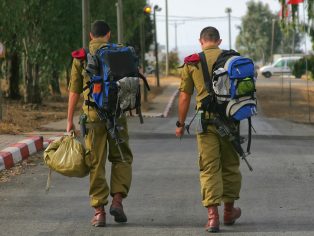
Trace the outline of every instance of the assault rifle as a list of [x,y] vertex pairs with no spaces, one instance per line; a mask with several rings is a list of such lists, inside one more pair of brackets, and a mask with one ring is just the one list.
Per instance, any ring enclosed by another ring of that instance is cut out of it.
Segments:
[[[89,105],[94,107],[98,116],[101,121],[105,121],[104,125],[105,125],[109,135],[114,140],[120,154],[122,161],[125,162],[125,159],[121,149],[120,144],[124,143],[125,141],[119,137],[119,136],[118,132],[122,130],[124,128],[117,124],[116,117],[116,115],[110,114],[110,113],[98,108],[92,104]],[[81,134],[82,132],[83,137],[85,136],[87,131],[86,128],[86,122],[87,116],[83,114],[80,118]],[[88,102],[89,101],[85,101],[86,106]]]
[[118,132],[122,130],[124,128],[117,124],[116,115],[110,115],[109,112],[104,111],[99,109],[96,109],[98,115],[101,120],[105,120],[106,121],[105,126],[106,124],[106,128],[111,138],[114,140],[120,154],[123,163],[124,161],[125,163],[125,159],[121,149],[120,144],[124,143],[125,141],[119,137]]
[[231,143],[234,148],[241,158],[243,160],[244,160],[248,167],[250,171],[254,171],[252,167],[246,158],[250,153],[245,153],[241,145],[241,144],[245,142],[245,138],[241,137],[236,127],[232,127],[226,124],[227,122],[223,120],[220,116],[214,116],[216,117],[212,120],[201,119],[203,130],[206,131],[208,125],[213,125],[215,126],[217,131],[221,137],[224,137],[228,136]]

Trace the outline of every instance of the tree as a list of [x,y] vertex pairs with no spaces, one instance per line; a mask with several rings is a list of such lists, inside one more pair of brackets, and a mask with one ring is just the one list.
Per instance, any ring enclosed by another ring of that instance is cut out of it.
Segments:
[[[170,51],[169,54],[169,70],[171,75],[175,75],[177,74],[180,60],[179,59],[178,52],[176,51]],[[166,59],[166,55],[164,54],[162,58],[161,65],[162,70],[165,70]]]
[[[29,0],[0,0],[0,8],[5,10],[1,12],[0,29],[0,41],[6,46],[8,55],[4,64],[8,64],[5,75],[10,82],[10,89],[9,96],[12,98],[18,98],[19,86],[19,81],[21,74],[24,82],[24,101],[27,103],[40,103],[44,97],[50,94],[50,88],[53,95],[60,95],[60,89],[59,84],[60,76],[65,70],[69,76],[68,70],[71,63],[71,51],[78,49],[81,45],[81,29],[82,21],[81,0],[63,1]],[[146,4],[146,0],[124,0],[125,35],[126,42],[129,42],[137,48],[140,43],[139,34],[140,18],[142,18],[142,9]],[[103,1],[91,0],[91,20],[100,19],[106,20],[111,26],[113,33],[113,41],[115,41],[116,23],[116,17],[115,0],[105,0]],[[152,40],[151,32],[147,34],[147,50]],[[150,20],[147,16],[147,30],[152,29]]]
[[[81,0],[77,0],[73,1],[48,1],[47,11],[46,9],[43,25],[44,30],[42,32],[41,39],[45,44],[45,51],[47,56],[44,59],[42,71],[45,76],[43,76],[43,84],[50,84],[51,90],[53,96],[60,96],[61,94],[59,83],[60,75],[64,70],[68,70],[71,65],[71,60],[72,60],[70,52],[80,47],[82,41],[81,36],[82,13],[81,12]],[[50,37],[53,32],[54,37]],[[50,94],[47,90],[45,94]]]
[[[236,40],[236,47],[239,52],[250,57],[256,61],[261,61],[264,63],[270,59],[271,59],[272,46],[273,44],[273,53],[291,53],[294,49],[291,48],[293,37],[290,30],[287,35],[284,35],[282,30],[281,30],[277,15],[273,14],[269,8],[268,4],[264,4],[261,2],[257,2],[251,1],[247,3],[247,11],[246,15],[242,19],[241,26],[239,26],[240,32]],[[295,34],[294,44],[297,48],[300,41],[300,36],[297,34]],[[272,30],[273,18],[274,20],[274,41],[272,45]]]
[[58,85],[58,80],[60,72],[68,65],[71,58],[70,51],[80,46],[81,38],[81,9],[80,0],[62,2],[58,1],[28,0],[4,0],[0,2],[1,9],[6,9],[1,16],[0,27],[1,32],[0,41],[4,42],[7,49],[7,59],[9,67],[8,72],[13,71],[16,73],[7,73],[7,77],[14,78],[14,83],[10,82],[10,90],[14,91],[18,90],[18,80],[20,76],[19,71],[19,67],[23,67],[23,78],[25,87],[24,91],[24,101],[28,103],[41,103],[42,95],[49,94],[48,86],[49,82],[54,81],[54,92],[59,92]]
[[[148,51],[150,46],[153,41],[153,36],[152,31],[153,27],[152,22],[149,16],[144,16],[143,11],[144,7],[148,4],[146,0],[123,0],[124,38],[124,42],[128,45],[134,46],[138,54],[140,47],[140,25],[142,20],[145,20],[145,39],[146,51]],[[107,0],[101,1],[95,0],[91,0],[91,18],[92,22],[98,19],[102,19],[106,21],[110,26],[112,30],[112,36],[111,41],[116,43],[117,39],[117,15],[115,4],[118,1],[114,0]]]
[[17,32],[20,32],[21,26],[17,24],[21,12],[21,8],[18,0],[4,0],[0,2],[0,9],[4,9],[1,11],[0,30],[0,41],[5,45],[6,49],[6,56],[5,69],[4,76],[8,82],[9,89],[6,93],[10,99],[18,99],[20,96],[19,90],[20,66],[20,55],[18,52],[20,49],[21,44],[18,40]]
[[[279,0],[279,1],[281,5],[281,24],[283,29],[290,29],[290,31],[295,31],[297,30],[304,33],[308,32],[312,40],[312,47],[314,50],[314,21],[313,23],[314,17],[314,0],[289,0],[288,2],[285,0]],[[299,8],[301,3],[305,5],[306,6],[304,6],[307,11],[308,18],[309,22],[304,22],[300,21]],[[291,20],[286,16],[290,14],[292,15],[292,20]],[[287,15],[282,13],[287,12]],[[291,12],[290,10],[291,7]],[[301,22],[303,23],[298,23]]]

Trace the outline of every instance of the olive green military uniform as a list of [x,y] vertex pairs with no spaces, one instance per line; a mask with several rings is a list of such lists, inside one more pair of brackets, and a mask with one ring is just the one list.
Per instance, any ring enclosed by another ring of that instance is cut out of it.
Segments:
[[[128,135],[127,122],[125,116],[121,117],[118,122],[124,129],[119,132],[119,137],[126,141],[120,145],[122,152],[124,156],[125,162],[122,161],[119,151],[115,143],[111,138],[106,130],[105,123],[100,121],[94,108],[83,105],[83,111],[88,117],[87,121],[88,133],[85,138],[86,148],[91,152],[87,157],[87,161],[90,165],[90,188],[89,192],[91,199],[90,203],[92,207],[96,207],[107,204],[109,193],[113,196],[116,193],[121,193],[126,198],[130,188],[132,176],[132,166],[133,156],[128,143]],[[72,67],[69,89],[72,92],[79,94],[83,93],[84,100],[88,100],[89,89],[83,90],[87,83],[90,79],[84,69],[86,61],[74,59]],[[102,39],[95,39],[90,42],[89,49],[90,53],[94,54],[98,49],[106,44]],[[108,159],[112,164],[111,172],[110,189],[107,183],[105,170],[106,156],[108,153]]]
[[[239,170],[239,157],[227,137],[221,138],[213,125],[209,125],[206,132],[197,133],[197,137],[199,154],[200,182],[201,186],[202,202],[205,207],[223,202],[232,202],[239,198],[239,194],[241,186],[241,174]],[[196,98],[197,102],[197,107],[200,108],[202,99],[208,96],[204,81],[201,64],[200,62],[189,64],[184,64],[184,65],[181,71],[181,79],[180,91],[192,95],[195,87],[197,92]],[[204,50],[208,66],[210,72],[221,51],[218,47],[209,47]]]

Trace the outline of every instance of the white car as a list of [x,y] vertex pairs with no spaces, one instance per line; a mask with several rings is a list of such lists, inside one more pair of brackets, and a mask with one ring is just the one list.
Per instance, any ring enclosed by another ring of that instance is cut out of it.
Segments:
[[260,68],[260,73],[267,78],[269,78],[274,75],[281,75],[283,74],[288,75],[292,73],[291,69],[296,61],[297,61],[302,58],[300,57],[282,57],[273,63],[272,65],[264,66]]

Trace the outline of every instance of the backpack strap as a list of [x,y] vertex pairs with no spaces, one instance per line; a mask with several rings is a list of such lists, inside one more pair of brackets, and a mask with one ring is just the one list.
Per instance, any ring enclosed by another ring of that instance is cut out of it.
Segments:
[[239,56],[241,55],[237,52],[233,50],[222,50],[221,54],[218,57],[216,61],[213,66],[213,71],[214,71],[220,68],[223,68],[225,64],[228,59],[234,56]]
[[251,145],[252,135],[252,121],[250,116],[248,119],[248,142],[247,149],[247,153],[250,154]]
[[141,108],[139,105],[136,109],[136,114],[139,116],[140,124],[143,124],[144,122]]
[[201,65],[204,79],[205,85],[207,90],[210,95],[213,95],[213,91],[214,93],[212,86],[212,79],[209,72],[205,54],[206,53],[202,52],[198,54],[200,58]]
[[140,78],[143,80],[144,84],[146,87],[148,91],[150,91],[150,87],[147,81],[147,78],[141,73],[137,74],[139,75],[139,79]]

